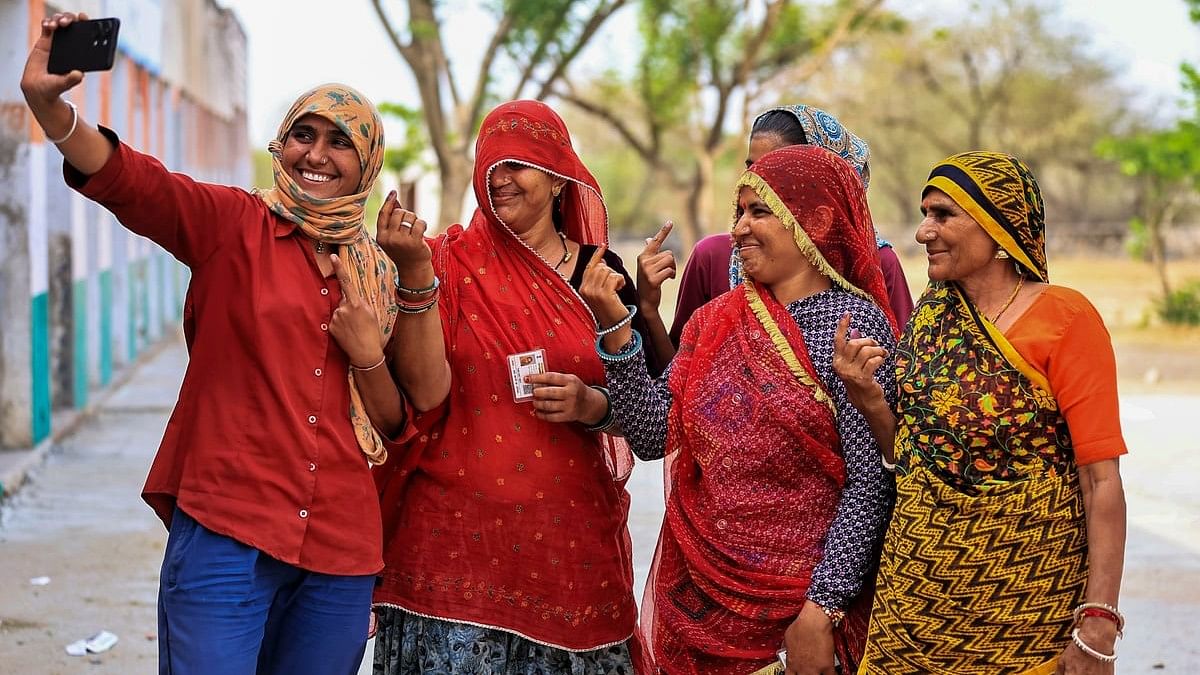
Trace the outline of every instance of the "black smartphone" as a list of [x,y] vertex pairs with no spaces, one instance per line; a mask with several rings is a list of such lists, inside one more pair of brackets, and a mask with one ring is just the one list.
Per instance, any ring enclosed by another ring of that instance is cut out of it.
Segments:
[[58,28],[53,35],[48,64],[48,72],[55,74],[65,74],[74,70],[87,71],[110,70],[113,66],[115,57],[120,21],[116,17],[81,21],[77,21],[63,28]]

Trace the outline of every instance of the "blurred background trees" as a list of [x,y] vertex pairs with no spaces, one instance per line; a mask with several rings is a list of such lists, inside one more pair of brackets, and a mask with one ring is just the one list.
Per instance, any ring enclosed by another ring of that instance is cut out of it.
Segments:
[[[902,248],[911,247],[920,189],[929,168],[944,156],[967,149],[999,149],[1018,155],[1029,164],[1043,186],[1052,250],[1131,251],[1156,267],[1164,300],[1180,289],[1167,272],[1169,261],[1191,245],[1200,251],[1200,234],[1172,224],[1196,222],[1200,181],[1200,76],[1194,64],[1182,66],[1184,101],[1151,101],[1120,75],[1121,65],[1044,0],[976,0],[925,14],[881,0],[484,0],[496,23],[490,35],[443,35],[441,17],[458,5],[430,0],[371,0],[382,23],[417,80],[422,101],[407,114],[419,113],[428,132],[427,147],[441,181],[441,224],[459,221],[479,119],[494,102],[520,97],[546,98],[566,118],[580,152],[604,188],[613,230],[646,237],[665,219],[675,219],[683,251],[705,234],[726,228],[732,215],[730,186],[743,168],[749,125],[760,110],[797,101],[827,109],[871,145],[871,207],[879,231]],[[450,64],[451,46],[460,40],[487,41],[479,64]],[[601,48],[619,43],[632,53],[599,67],[578,57],[599,41]],[[1183,1],[1200,22],[1200,0]]]

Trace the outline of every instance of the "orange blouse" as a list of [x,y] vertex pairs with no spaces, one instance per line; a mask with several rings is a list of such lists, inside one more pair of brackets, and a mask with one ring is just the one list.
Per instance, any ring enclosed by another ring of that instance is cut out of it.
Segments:
[[1118,457],[1128,452],[1120,426],[1115,359],[1110,336],[1098,312],[1082,294],[1069,288],[1050,285],[1005,333],[1005,337],[1029,364],[1045,375],[1069,427],[1077,465],[1084,465]]

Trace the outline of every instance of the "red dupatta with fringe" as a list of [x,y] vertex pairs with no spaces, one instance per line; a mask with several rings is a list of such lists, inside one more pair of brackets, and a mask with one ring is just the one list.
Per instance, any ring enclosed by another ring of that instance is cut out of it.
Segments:
[[549,423],[535,418],[531,403],[514,403],[506,356],[542,347],[548,370],[575,374],[588,384],[604,384],[604,371],[595,351],[596,325],[584,302],[551,265],[523,243],[494,215],[487,183],[492,168],[505,161],[521,162],[569,179],[561,197],[562,220],[567,236],[583,244],[607,244],[607,216],[597,183],[572,150],[566,127],[552,110],[539,102],[521,101],[501,105],[485,118],[477,144],[473,185],[479,205],[467,229],[456,225],[434,243],[434,266],[443,283],[440,306],[452,373],[451,391],[444,407],[416,421],[422,432],[404,458],[395,457],[378,471],[384,517],[385,569],[374,600],[421,615],[503,629],[541,643],[571,650],[588,650],[625,641],[633,633],[637,612],[632,592],[631,546],[626,525],[629,498],[624,485],[633,461],[626,445],[576,424]]
[[[643,607],[642,629],[654,662],[639,664],[645,672],[746,675],[772,663],[786,629],[802,609],[813,571],[824,555],[824,539],[834,518],[846,477],[832,400],[811,363],[802,330],[766,287],[750,281],[704,306],[687,322],[668,382],[674,399],[667,423],[667,506],[663,528]],[[827,150],[810,146],[792,146],[765,155],[740,178],[736,187],[750,186],[777,216],[809,260],[837,286],[872,300],[891,318],[874,242],[874,232],[861,185],[848,164]],[[863,654],[871,595],[868,591],[848,610],[846,620],[835,631],[835,649],[842,664],[852,669]],[[832,221],[823,227],[809,215],[820,205],[833,212]]]

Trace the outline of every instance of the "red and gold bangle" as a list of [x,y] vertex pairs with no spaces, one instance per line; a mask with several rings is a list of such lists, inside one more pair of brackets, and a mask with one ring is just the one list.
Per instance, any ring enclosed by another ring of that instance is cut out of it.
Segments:
[[1092,617],[1107,619],[1117,625],[1118,637],[1122,637],[1125,621],[1123,615],[1114,607],[1105,603],[1093,602],[1084,602],[1075,608],[1073,615],[1074,624],[1078,626],[1083,618]]

